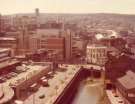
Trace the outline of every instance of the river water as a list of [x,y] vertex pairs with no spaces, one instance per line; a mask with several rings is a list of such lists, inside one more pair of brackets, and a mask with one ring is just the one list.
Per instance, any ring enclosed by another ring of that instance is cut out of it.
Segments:
[[100,104],[100,101],[103,94],[103,84],[102,86],[101,82],[96,82],[84,84],[84,83],[83,81],[80,85],[80,88],[79,86],[78,91],[74,99],[73,98],[73,102],[70,104]]

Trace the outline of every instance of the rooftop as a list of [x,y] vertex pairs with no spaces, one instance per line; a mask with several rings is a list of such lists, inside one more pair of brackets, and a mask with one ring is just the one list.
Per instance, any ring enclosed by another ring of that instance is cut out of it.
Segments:
[[0,37],[0,40],[6,40],[15,41],[16,39],[17,38],[7,37]]
[[87,48],[107,48],[107,47],[102,45],[96,44],[91,44],[93,45],[88,45]]
[[17,60],[12,60],[10,61],[5,61],[0,63],[0,69],[4,68],[5,67],[13,65],[17,63],[19,63],[19,61]]
[[8,48],[0,48],[0,52],[10,51],[10,49]]
[[118,78],[118,80],[124,88],[129,89],[135,89],[135,73],[131,71],[128,71],[125,76],[124,76],[120,78]]

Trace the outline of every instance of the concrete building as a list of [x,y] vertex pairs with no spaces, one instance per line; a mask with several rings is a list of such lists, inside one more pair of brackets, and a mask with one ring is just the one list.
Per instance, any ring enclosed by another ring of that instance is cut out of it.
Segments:
[[61,35],[64,35],[61,31],[60,29],[56,29],[50,28],[52,29],[37,29],[36,34],[37,35],[40,37],[61,37]]
[[69,31],[65,31],[67,32],[65,36],[65,58],[67,61],[71,59],[72,57],[72,42],[73,44],[72,36],[72,32],[68,30]]
[[135,104],[135,82],[134,84],[135,80],[135,73],[131,71],[127,71],[126,74],[125,76],[124,74],[124,76],[117,79],[116,86],[118,95],[123,99],[123,103],[126,104]]
[[11,50],[7,48],[0,48],[0,62],[3,62],[9,60],[11,58],[12,54]]
[[99,46],[93,45],[89,46],[88,44],[87,49],[86,55],[87,57],[87,62],[89,63],[101,65],[104,65],[107,59],[107,47],[103,46]]
[[36,16],[39,16],[39,8],[36,8],[35,10]]
[[0,14],[0,33],[3,32],[4,32],[4,27],[5,29],[4,22],[3,15]]
[[26,29],[25,30],[13,32],[6,32],[3,37],[0,37],[0,43],[1,41],[0,47],[11,48],[13,49],[15,54],[17,55],[24,54],[27,52],[32,52],[40,48],[38,47],[37,43],[38,45],[38,38],[37,38],[29,33]]
[[74,37],[73,39],[72,46],[78,48],[80,50],[84,50],[84,40],[78,37]]
[[7,74],[8,73],[12,70],[13,70],[16,65],[20,64],[20,62],[16,60],[12,59],[13,54],[12,56],[12,50],[7,48],[0,48],[0,81],[2,82],[6,80],[1,76]]
[[16,43],[18,43],[16,38],[2,37],[0,37],[0,47],[3,48],[8,48],[12,49],[14,55],[15,53],[16,55],[17,47],[18,44]]
[[38,50],[39,48],[40,50],[40,40],[37,38],[32,36],[30,37],[29,38],[29,50],[30,52],[34,52]]
[[[26,54],[24,53],[29,52],[29,46],[30,48],[29,43],[32,41],[30,39],[34,36],[30,34],[27,27],[27,21],[24,20],[23,23],[21,30],[18,36],[17,35],[18,41],[18,54]],[[31,42],[31,44],[32,44],[32,43]]]
[[38,27],[36,25],[37,21],[36,23],[36,17],[34,16],[24,16],[16,15],[15,17],[14,15],[12,22],[13,20],[13,28],[14,26],[15,30],[19,30],[22,29],[24,19],[26,22],[27,20],[27,26],[29,30],[34,30]]
[[2,24],[3,32],[5,32],[10,31],[12,26],[13,26],[13,21],[12,16],[3,15],[2,18]]
[[66,31],[67,30],[57,29],[38,29],[37,32],[36,36],[40,39],[40,47],[41,49],[54,50],[56,51],[56,49],[58,53],[62,55],[63,56],[58,57],[61,59],[68,60],[72,57],[72,38],[73,32],[72,32],[68,30]]
[[40,17],[39,8],[36,8],[35,11],[36,19],[36,23],[37,27],[40,27]]
[[55,37],[49,37],[47,38],[41,38],[40,41],[40,49],[44,49],[48,51],[53,51],[55,54],[55,52],[58,53],[58,57],[59,55],[58,60],[64,60],[65,54],[65,40],[62,36],[61,38]]
[[86,44],[85,46],[86,42],[85,40],[80,38],[81,37],[73,37],[72,42],[72,55],[75,57],[79,55],[80,56],[81,55],[85,55],[86,54],[85,49],[86,51]]
[[99,39],[99,44],[101,44],[108,47],[114,47],[120,50],[123,50],[121,49],[125,48],[126,41],[122,38],[104,38],[100,40]]
[[0,13],[0,34],[2,31],[2,17]]
[[[5,78],[5,81],[1,83],[3,84],[2,85],[4,89],[5,90],[1,90],[1,88],[0,91],[2,91],[2,92],[4,96],[1,96],[0,101],[1,104],[9,104],[13,103],[14,99],[18,99],[22,98],[22,94],[26,94],[26,92],[24,91],[31,91],[32,86],[38,83],[41,83],[41,78],[48,74],[48,72],[52,71],[53,67],[52,64],[53,66],[53,64],[49,62],[45,63],[47,62],[33,62],[32,64],[28,64],[26,63],[27,65],[26,66],[24,62],[24,64],[20,65],[22,64],[17,65],[13,65],[7,68],[13,67],[12,68],[12,69],[8,70],[8,73],[4,73],[6,74],[0,76],[1,79],[4,79]],[[25,95],[25,96],[26,97],[28,95]],[[8,78],[6,78],[7,77],[8,75]],[[2,68],[1,70],[3,70]]]
[[64,24],[60,22],[53,21],[49,21],[45,23],[40,26],[41,27],[36,30],[36,34],[41,37],[41,36],[48,37],[63,37],[65,35],[66,31],[64,28]]
[[24,70],[28,68],[30,69],[26,71],[24,75],[21,75],[21,74],[17,77],[10,81],[9,86],[13,88],[15,92],[15,96],[16,98],[20,98],[21,96],[21,92],[22,94],[24,89],[25,91],[28,87],[29,89],[31,85],[39,81],[39,79],[45,75],[50,71],[51,71],[51,67],[53,66],[49,66],[52,64],[40,63],[37,63],[33,64],[33,66],[29,65],[25,67],[21,66],[20,69],[21,67],[23,71]]

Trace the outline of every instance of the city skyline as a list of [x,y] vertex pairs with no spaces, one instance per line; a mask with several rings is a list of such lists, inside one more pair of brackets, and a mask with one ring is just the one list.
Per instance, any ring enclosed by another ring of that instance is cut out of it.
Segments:
[[0,0],[0,104],[91,104],[135,104],[135,32],[135,0],[93,0]]
[[129,14],[135,14],[135,1],[133,0],[125,0],[123,3],[123,0],[115,1],[117,0],[73,0],[75,1],[69,0],[54,0],[56,1],[48,0],[22,0],[24,1],[18,0],[11,0],[13,1],[5,0],[0,0],[0,13],[3,14],[8,14],[25,13],[31,13],[33,12],[35,8],[39,8],[42,13],[112,13]]

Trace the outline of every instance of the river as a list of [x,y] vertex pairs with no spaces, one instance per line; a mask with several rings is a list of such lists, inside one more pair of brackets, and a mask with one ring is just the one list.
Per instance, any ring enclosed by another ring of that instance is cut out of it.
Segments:
[[103,86],[101,85],[104,85],[100,82],[96,82],[84,84],[84,82],[82,82],[79,87],[78,90],[78,91],[74,99],[73,98],[73,102],[70,104],[100,104],[100,101],[102,97],[103,93]]

